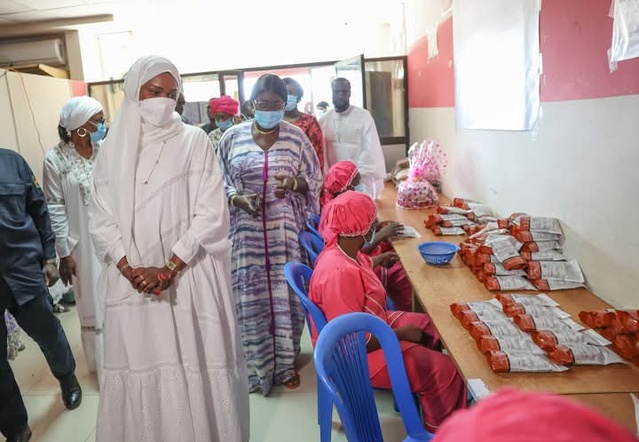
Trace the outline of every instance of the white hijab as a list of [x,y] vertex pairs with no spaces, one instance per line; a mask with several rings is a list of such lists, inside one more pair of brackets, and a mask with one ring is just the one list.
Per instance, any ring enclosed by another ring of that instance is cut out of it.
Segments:
[[114,205],[114,213],[119,225],[125,250],[129,263],[134,266],[141,264],[141,258],[133,240],[133,231],[135,204],[135,179],[142,137],[158,142],[172,138],[182,131],[183,125],[178,113],[174,112],[171,120],[165,127],[154,127],[143,124],[140,109],[139,93],[141,86],[156,76],[168,72],[175,78],[179,88],[181,81],[177,68],[166,58],[159,56],[145,56],[136,61],[125,76],[124,85],[124,98],[105,139],[103,148],[106,161]]
[[72,131],[84,125],[90,118],[103,110],[102,106],[96,99],[86,96],[80,96],[69,99],[63,106],[60,115],[59,124],[68,131]]

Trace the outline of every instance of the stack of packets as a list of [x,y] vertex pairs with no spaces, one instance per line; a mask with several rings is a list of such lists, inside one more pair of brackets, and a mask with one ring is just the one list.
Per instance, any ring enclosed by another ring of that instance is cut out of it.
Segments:
[[580,320],[590,327],[594,328],[602,335],[612,342],[612,348],[625,359],[634,359],[639,358],[639,310],[618,310],[611,309],[607,310],[583,311],[579,313]]
[[584,286],[585,280],[577,260],[566,260],[562,253],[561,241],[563,236],[559,222],[556,218],[532,217],[521,214],[516,214],[507,219],[501,219],[496,222],[490,222],[480,231],[473,234],[460,244],[461,249],[460,254],[462,260],[489,291],[512,290],[538,290],[542,291],[579,288]]
[[612,343],[593,330],[585,330],[583,326],[571,319],[569,314],[560,309],[558,304],[545,294],[532,295],[516,294],[500,294],[488,301],[453,303],[450,307],[453,314],[474,339],[480,351],[485,354],[493,372],[556,372],[568,370],[567,366],[576,365],[605,365],[624,362],[618,355],[606,347]]
[[489,208],[480,203],[460,198],[454,198],[451,206],[438,206],[436,214],[430,215],[424,222],[425,227],[433,232],[436,236],[449,235],[460,235],[471,234],[482,229],[489,222],[495,222],[496,220]]

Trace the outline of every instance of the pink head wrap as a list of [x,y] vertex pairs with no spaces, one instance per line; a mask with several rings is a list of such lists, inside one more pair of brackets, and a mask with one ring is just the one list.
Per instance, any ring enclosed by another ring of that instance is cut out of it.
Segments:
[[213,113],[217,112],[224,113],[231,115],[237,115],[239,108],[239,104],[237,101],[226,95],[221,96],[221,97],[210,100],[209,105],[210,112]]
[[334,195],[345,191],[347,187],[351,184],[358,172],[357,166],[352,161],[341,161],[334,164],[328,171],[325,177],[321,196],[320,198],[321,206],[323,206],[334,198]]
[[568,441],[591,442],[638,442],[632,433],[601,414],[577,402],[561,396],[538,392],[524,392],[509,388],[505,388],[488,397],[469,409],[457,411],[443,423],[432,442],[563,442]]
[[330,205],[326,206],[326,220],[324,238],[327,245],[331,245],[335,243],[340,235],[349,237],[362,236],[368,233],[376,218],[376,206],[372,199],[367,195],[359,192],[351,191],[346,191],[335,198]]

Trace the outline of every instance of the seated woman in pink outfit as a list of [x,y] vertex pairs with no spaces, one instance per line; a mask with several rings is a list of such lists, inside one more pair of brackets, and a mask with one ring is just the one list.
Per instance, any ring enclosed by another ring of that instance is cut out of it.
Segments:
[[[449,357],[439,352],[441,346],[439,336],[427,314],[385,310],[386,292],[372,268],[372,259],[360,250],[373,239],[376,207],[372,199],[363,193],[348,191],[335,198],[326,208],[325,248],[317,260],[310,283],[310,297],[324,313],[328,321],[346,313],[363,312],[372,314],[384,320],[395,332],[400,342],[411,390],[420,396],[425,426],[431,431],[436,431],[440,424],[454,411],[466,407],[466,390],[464,382]],[[369,368],[372,385],[377,388],[391,388],[383,354],[377,340],[371,336],[367,344]]]
[[[370,245],[362,251],[372,257],[374,271],[382,283],[388,295],[394,303],[398,310],[407,311],[412,311],[412,287],[409,279],[403,267],[388,240],[402,231],[403,226],[397,222],[388,221],[380,223],[375,223],[376,233]],[[348,190],[358,190],[360,176],[356,165],[350,161],[341,161],[336,163],[330,168],[325,177],[321,197],[322,215],[320,219],[319,230],[320,234],[325,237],[326,224],[325,209],[335,197]]]

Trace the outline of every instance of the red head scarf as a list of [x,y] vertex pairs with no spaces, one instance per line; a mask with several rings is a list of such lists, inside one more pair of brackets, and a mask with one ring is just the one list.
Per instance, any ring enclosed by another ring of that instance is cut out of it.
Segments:
[[325,241],[327,245],[331,245],[335,243],[340,235],[349,237],[362,236],[368,233],[376,218],[376,206],[372,199],[367,195],[359,192],[351,191],[346,191],[335,198],[330,205],[326,207]]
[[239,108],[239,104],[237,101],[226,95],[221,96],[221,97],[210,100],[209,105],[210,112],[213,113],[217,112],[224,113],[231,115],[237,115]]
[[457,411],[439,428],[433,442],[561,442],[569,441],[590,442],[637,442],[637,438],[632,433],[601,414],[579,403],[561,396],[537,392],[523,392],[507,387],[484,399],[470,409]]
[[352,182],[358,172],[357,166],[352,161],[341,161],[334,164],[328,171],[325,177],[320,202],[322,207],[331,200],[335,198],[334,195],[345,191]]

